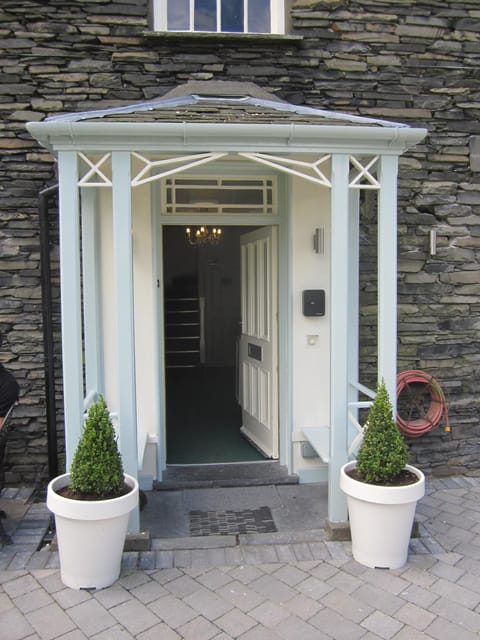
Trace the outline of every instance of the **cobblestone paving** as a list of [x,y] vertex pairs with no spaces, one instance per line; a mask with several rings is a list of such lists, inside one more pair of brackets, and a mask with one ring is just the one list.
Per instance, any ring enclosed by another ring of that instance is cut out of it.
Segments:
[[[66,588],[60,581],[57,555],[47,549],[32,552],[26,532],[10,547],[0,550],[0,639],[5,640],[108,640],[176,640],[182,638],[196,640],[272,640],[277,639],[328,640],[376,639],[409,640],[463,640],[478,639],[480,632],[480,478],[428,479],[428,492],[417,508],[421,536],[412,542],[408,563],[402,569],[391,571],[368,569],[352,560],[349,543],[326,541],[322,531],[247,535],[238,537],[218,536],[153,541],[152,552],[125,553],[121,579],[110,588],[96,592],[77,591]],[[38,507],[31,519],[38,524],[41,519]]]

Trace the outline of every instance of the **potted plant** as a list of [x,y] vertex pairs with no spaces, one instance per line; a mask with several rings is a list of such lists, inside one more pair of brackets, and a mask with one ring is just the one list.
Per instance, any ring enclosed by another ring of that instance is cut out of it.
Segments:
[[425,476],[420,470],[408,464],[408,449],[403,436],[399,430],[393,417],[393,408],[385,384],[382,379],[368,415],[363,440],[356,460],[347,463],[340,470],[340,486],[347,496],[353,555],[355,560],[369,567],[394,569],[403,566],[407,562],[408,550],[417,502],[425,494]]
[[100,589],[114,584],[120,573],[122,556],[130,512],[138,505],[139,493],[138,483],[135,478],[124,473],[121,456],[118,449],[116,436],[104,398],[100,396],[90,407],[71,465],[70,472],[59,476],[50,481],[47,491],[47,506],[55,516],[56,534],[60,560],[61,578],[66,586],[76,589]]

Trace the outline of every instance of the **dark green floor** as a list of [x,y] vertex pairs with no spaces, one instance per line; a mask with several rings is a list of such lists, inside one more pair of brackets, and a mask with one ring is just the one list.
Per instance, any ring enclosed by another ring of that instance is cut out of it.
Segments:
[[255,461],[266,459],[240,434],[241,418],[241,410],[235,399],[234,368],[197,368],[193,369],[167,369],[167,464],[196,464]]

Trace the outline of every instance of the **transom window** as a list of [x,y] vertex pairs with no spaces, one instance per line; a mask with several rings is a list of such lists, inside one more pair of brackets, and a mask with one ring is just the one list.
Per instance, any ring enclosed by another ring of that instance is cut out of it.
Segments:
[[248,214],[271,215],[275,213],[277,207],[276,198],[276,181],[274,177],[254,177],[248,176],[221,178],[223,177],[173,176],[165,179],[162,191],[162,208],[164,213],[168,215],[175,214],[203,215],[208,214]]
[[285,0],[153,0],[154,18],[154,29],[163,31],[249,33],[285,33]]

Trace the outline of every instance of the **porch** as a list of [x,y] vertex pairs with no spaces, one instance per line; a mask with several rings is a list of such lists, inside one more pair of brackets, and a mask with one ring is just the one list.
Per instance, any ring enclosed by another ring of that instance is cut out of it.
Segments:
[[[394,399],[396,372],[396,187],[399,155],[424,137],[426,131],[392,123],[291,105],[254,86],[215,82],[180,88],[151,103],[55,117],[28,125],[29,131],[56,154],[59,162],[64,389],[67,458],[68,467],[80,433],[85,408],[98,391],[106,396],[118,429],[126,472],[140,477],[146,486],[166,470],[165,372],[163,288],[165,284],[159,238],[167,225],[189,225],[200,216],[203,223],[257,227],[264,234],[247,253],[245,273],[257,273],[258,282],[251,278],[252,289],[263,294],[245,297],[257,305],[253,314],[242,316],[242,331],[248,339],[244,380],[255,398],[270,392],[254,405],[244,393],[242,411],[261,416],[274,446],[259,442],[269,454],[306,482],[328,481],[328,517],[331,522],[346,521],[346,502],[338,487],[338,470],[358,444],[362,431],[357,419],[361,393],[371,399],[373,392],[358,381],[359,360],[358,313],[359,192],[370,189],[378,194],[375,213],[378,221],[378,378],[384,378]],[[190,197],[187,211],[173,208],[174,176],[195,177],[208,166],[209,175],[241,176],[246,184],[264,167],[263,202],[240,212],[218,208]],[[313,289],[326,292],[327,314],[313,320],[301,305],[302,291]],[[265,371],[257,365],[272,346],[277,350]],[[318,455],[313,464],[302,445],[308,440]],[[276,179],[280,185],[273,196],[268,190]],[[140,528],[138,514],[132,530]]]

